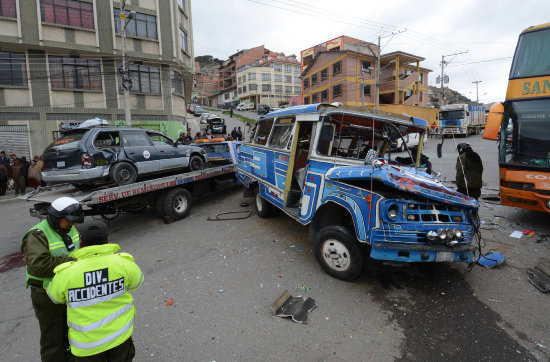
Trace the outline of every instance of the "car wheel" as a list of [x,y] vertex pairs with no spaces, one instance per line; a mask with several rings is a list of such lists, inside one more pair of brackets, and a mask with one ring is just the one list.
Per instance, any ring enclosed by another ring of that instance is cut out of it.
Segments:
[[330,275],[338,279],[346,281],[351,281],[359,276],[363,268],[365,256],[363,249],[354,236],[348,229],[342,226],[335,225],[331,225],[320,230],[315,237],[313,246],[315,255],[322,268]]
[[255,208],[257,215],[261,218],[268,218],[272,216],[273,214],[273,205],[271,204],[263,198],[260,194],[260,187],[262,186],[258,186],[255,190]]
[[137,178],[137,172],[135,168],[131,164],[124,162],[113,164],[110,169],[109,174],[111,180],[118,185],[122,185],[131,184],[135,182]]
[[192,199],[191,195],[188,190],[182,187],[177,187],[167,191],[162,199],[162,202],[159,202],[159,208],[162,216],[171,218],[173,220],[179,220],[185,218],[188,214],[191,208],[192,203]]
[[204,161],[203,160],[200,156],[196,155],[194,155],[190,157],[189,164],[189,169],[192,171],[196,171],[202,169],[204,165]]

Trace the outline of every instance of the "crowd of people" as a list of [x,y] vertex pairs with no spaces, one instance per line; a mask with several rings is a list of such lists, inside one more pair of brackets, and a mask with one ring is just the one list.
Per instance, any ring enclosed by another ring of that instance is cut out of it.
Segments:
[[14,153],[7,156],[5,151],[0,151],[0,196],[5,195],[7,191],[14,190],[16,195],[24,195],[27,187],[31,187],[35,189],[43,184],[41,173],[43,166],[43,159],[36,154],[30,163],[25,156],[19,157]]
[[180,135],[177,141],[180,144],[188,145],[193,143],[199,140],[209,140],[218,138],[222,138],[227,141],[243,141],[243,133],[240,127],[234,127],[230,134],[224,134],[214,135],[210,127],[207,127],[206,131],[201,132],[197,132],[194,137],[188,131],[187,134],[180,134]]

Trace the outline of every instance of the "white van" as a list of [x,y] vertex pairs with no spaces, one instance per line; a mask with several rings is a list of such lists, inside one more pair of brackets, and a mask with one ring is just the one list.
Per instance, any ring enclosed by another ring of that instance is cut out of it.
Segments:
[[244,103],[239,103],[236,108],[236,110],[241,111],[250,110],[254,109],[254,103],[252,102],[242,102]]

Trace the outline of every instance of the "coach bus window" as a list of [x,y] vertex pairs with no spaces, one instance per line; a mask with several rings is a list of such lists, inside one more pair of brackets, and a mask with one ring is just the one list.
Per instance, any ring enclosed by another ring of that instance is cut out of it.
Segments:
[[278,118],[273,127],[273,131],[271,134],[270,140],[269,142],[270,146],[278,148],[286,148],[292,135],[292,131],[294,126],[295,121],[295,117],[286,117],[284,118]]
[[264,145],[266,144],[273,125],[273,119],[265,119],[257,122],[260,124],[257,126],[257,130],[254,139],[254,143],[258,145]]

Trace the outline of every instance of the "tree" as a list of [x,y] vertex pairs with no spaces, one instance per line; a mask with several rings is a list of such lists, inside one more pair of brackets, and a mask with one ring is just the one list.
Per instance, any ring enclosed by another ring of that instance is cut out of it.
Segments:
[[207,65],[215,63],[216,64],[220,65],[224,62],[223,61],[210,55],[201,55],[203,56],[199,56],[195,57],[195,61],[199,62],[200,65]]

